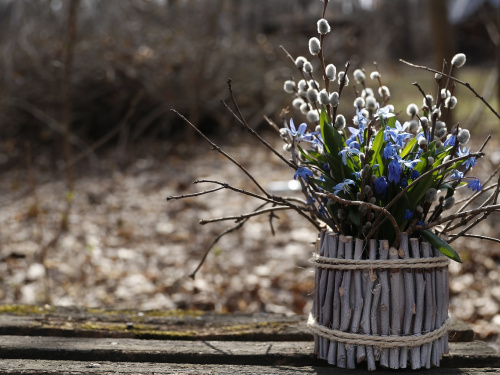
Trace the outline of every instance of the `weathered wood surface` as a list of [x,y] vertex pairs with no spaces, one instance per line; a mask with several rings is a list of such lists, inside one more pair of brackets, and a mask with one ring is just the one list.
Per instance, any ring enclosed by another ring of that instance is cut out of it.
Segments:
[[[240,374],[323,374],[329,373],[358,375],[365,372],[366,363],[357,370],[344,370],[327,366],[325,361],[316,359],[312,354],[314,343],[305,326],[306,316],[288,316],[276,314],[232,315],[179,311],[142,311],[51,307],[9,306],[0,306],[0,373],[13,374]],[[462,341],[450,344],[450,355],[444,357],[440,368],[426,371],[426,373],[453,374],[500,374],[500,357],[496,351],[482,342],[473,341],[473,333],[464,323],[455,322],[450,337],[451,341]],[[378,371],[380,375],[390,371]]]
[[[122,374],[193,375],[213,375],[217,374],[224,375],[254,375],[258,374],[273,375],[294,375],[305,374],[328,375],[359,375],[369,373],[364,370],[350,370],[328,367],[314,367],[310,366],[294,367],[286,365],[274,366],[215,365],[211,364],[204,365],[176,364],[152,363],[101,362],[97,363],[80,361],[16,360],[0,360],[0,373],[5,374],[45,375],[68,374],[81,374],[118,375]],[[450,369],[444,368],[416,371],[406,371],[402,373],[433,375],[494,375],[500,373],[498,369],[485,367],[481,369],[475,368]],[[394,375],[395,371],[385,370],[377,370],[376,375]]]
[[[0,336],[0,358],[16,358],[58,360],[97,361],[139,362],[189,363],[196,364],[271,365],[289,365],[298,366],[311,365],[321,366],[325,362],[317,359],[312,355],[314,342],[276,341],[272,342],[210,341],[147,340],[134,339],[62,337]],[[442,367],[482,367],[486,365],[492,367],[500,367],[500,358],[494,349],[479,341],[450,344],[450,354],[443,359]]]
[[[62,336],[67,337],[102,337],[180,340],[285,341],[311,341],[312,337],[306,326],[307,316],[288,316],[281,314],[219,314],[196,311],[150,311],[99,309],[72,307],[45,307],[0,305],[0,335]],[[474,333],[467,325],[459,321],[454,321],[450,328],[450,341],[461,342],[474,340]]]
[[[328,375],[355,375],[368,374],[367,370],[351,370],[328,367],[314,367],[310,366],[294,367],[286,365],[274,366],[215,365],[211,364],[204,365],[176,364],[150,363],[101,362],[97,363],[80,361],[52,361],[42,360],[36,361],[28,360],[6,360],[0,362],[0,373],[5,374],[45,375],[68,374],[74,375],[81,374],[118,375],[122,374],[193,375],[213,375],[217,374],[224,375],[257,375],[261,374],[270,375],[297,375],[305,374]],[[444,368],[416,371],[406,371],[402,373],[433,375],[494,375],[500,373],[498,369],[485,367],[481,369],[475,368],[450,369]],[[376,375],[395,375],[394,370],[377,370]]]

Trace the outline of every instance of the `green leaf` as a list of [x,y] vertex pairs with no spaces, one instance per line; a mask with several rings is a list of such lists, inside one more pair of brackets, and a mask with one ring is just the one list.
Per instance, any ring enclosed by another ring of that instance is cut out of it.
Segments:
[[433,247],[434,247],[447,257],[460,263],[462,263],[460,257],[456,251],[447,243],[435,234],[429,230],[422,230],[420,232],[424,238],[430,242]]
[[379,177],[380,176],[382,176],[384,172],[384,164],[382,158],[382,152],[381,152],[384,142],[384,136],[383,131],[379,131],[375,137],[370,153],[371,157],[369,163],[372,168],[374,164],[378,164]]
[[401,153],[401,157],[404,158],[409,154],[412,152],[416,152],[418,149],[418,148],[414,150],[415,146],[417,143],[416,137],[413,137],[406,145],[404,149],[403,149]]

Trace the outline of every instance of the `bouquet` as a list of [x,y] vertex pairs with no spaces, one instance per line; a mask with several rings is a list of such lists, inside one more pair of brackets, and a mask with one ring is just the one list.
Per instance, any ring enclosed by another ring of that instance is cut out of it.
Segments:
[[[417,82],[413,84],[422,96],[422,104],[410,103],[402,113],[390,104],[391,95],[376,64],[368,79],[365,71],[359,68],[350,73],[348,63],[338,73],[336,66],[325,59],[325,39],[332,29],[325,17],[317,20],[317,35],[309,40],[310,60],[303,56],[293,57],[281,47],[297,69],[298,79],[289,79],[284,82],[284,91],[292,96],[292,105],[305,116],[306,121],[297,126],[292,118],[287,119],[285,110],[281,127],[266,117],[269,124],[274,127],[284,141],[285,156],[273,147],[249,126],[240,111],[229,79],[228,86],[234,110],[224,102],[225,107],[244,127],[287,166],[293,169],[293,178],[300,182],[303,199],[276,195],[269,192],[240,164],[201,132],[183,116],[174,110],[187,123],[191,126],[216,150],[241,169],[250,179],[260,193],[236,188],[226,182],[214,181],[196,181],[214,183],[219,187],[187,195],[173,196],[166,199],[179,199],[202,195],[223,189],[227,189],[253,197],[262,203],[254,211],[240,215],[201,221],[202,224],[222,220],[235,220],[235,226],[221,233],[208,247],[202,262],[210,249],[222,236],[240,228],[252,217],[287,209],[294,210],[319,230],[325,228],[336,233],[363,239],[388,239],[391,246],[398,248],[402,232],[422,238],[451,259],[461,262],[459,255],[450,244],[459,237],[472,236],[498,241],[497,239],[471,234],[473,227],[500,208],[497,202],[499,191],[499,183],[489,184],[496,172],[483,185],[474,174],[474,169],[490,137],[474,152],[469,145],[471,133],[449,119],[458,102],[453,92],[457,84],[467,87],[499,118],[498,113],[468,84],[454,77],[453,72],[465,64],[466,56],[461,53],[455,55],[449,64],[444,63],[440,71],[402,61],[405,64],[434,73],[436,85],[434,95],[426,94]],[[354,101],[355,115],[351,120],[340,113],[343,89],[352,86],[357,96]],[[457,189],[469,189],[470,197],[459,202],[455,196]],[[488,191],[492,193],[480,203],[470,210],[474,202]],[[324,0],[324,17],[328,1]]]

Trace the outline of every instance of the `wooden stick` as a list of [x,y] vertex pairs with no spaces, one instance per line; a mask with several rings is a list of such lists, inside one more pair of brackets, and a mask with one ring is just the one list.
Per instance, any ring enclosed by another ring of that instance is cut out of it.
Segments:
[[[341,286],[339,290],[341,305],[340,330],[347,331],[349,327],[351,318],[350,293],[351,279],[352,271],[348,270],[343,270],[343,277]],[[337,351],[337,366],[341,368],[345,368],[352,365],[347,363],[347,357],[345,345],[341,343],[338,343]],[[345,259],[352,259],[353,255],[352,236],[344,236],[345,244]]]
[[[389,336],[390,312],[390,296],[389,291],[388,270],[380,270],[379,275],[381,287],[380,316],[381,334],[383,336]],[[379,259],[384,260],[388,260],[389,245],[387,240],[381,240],[379,244]],[[382,350],[380,358],[380,365],[383,367],[389,367],[389,349],[386,348]]]
[[[326,327],[330,328],[332,324],[332,317],[334,286],[334,275],[336,271],[330,268],[327,273],[327,284],[326,295],[324,303],[322,307],[323,319],[322,324]],[[325,255],[331,258],[337,257],[337,239],[335,233],[328,233],[324,239],[326,248],[325,249]],[[323,337],[323,345],[322,347],[323,351],[321,357],[323,359],[327,359],[328,355],[328,349],[330,341]]]
[[[424,300],[425,284],[423,272],[423,269],[417,269],[415,272],[415,279],[417,295],[416,298],[416,307],[414,324],[413,329],[413,335],[421,335],[423,321],[424,305]],[[411,349],[411,359],[412,369],[417,369],[421,368],[421,354],[420,356],[421,346],[416,346]],[[410,238],[410,244],[412,252],[412,257],[416,259],[420,258],[420,253],[419,242],[418,238]]]
[[[434,288],[432,275],[433,275],[432,269],[426,269],[424,274],[425,282],[425,303],[424,328],[423,333],[427,333],[431,331],[433,327],[433,322],[435,318],[434,303],[432,289]],[[426,343],[421,348],[421,365],[429,369],[431,366],[431,343]],[[429,243],[423,242],[421,244],[422,254],[424,258],[430,257],[431,251],[431,247]]]
[[[377,278],[373,269],[367,274],[364,298],[363,314],[362,317],[361,326],[365,334],[379,334],[377,333],[371,331],[370,319],[371,315],[372,306],[372,302],[374,294],[373,285]],[[366,346],[366,357],[369,371],[372,371],[376,369],[374,353],[372,346]],[[376,250],[377,242],[374,238],[369,241],[369,260],[376,260]],[[377,284],[379,288],[378,294],[380,297],[380,284]],[[358,353],[358,363],[359,361],[359,351]]]
[[[319,321],[318,320],[319,316],[320,304],[319,305],[320,296],[319,289],[321,273],[324,272],[322,268],[317,267],[315,270],[315,285],[313,301],[313,305],[312,309],[315,320]],[[323,251],[322,247],[323,241],[325,234],[325,230],[321,230],[320,235],[316,242],[315,247],[315,252],[321,256]],[[314,349],[314,353],[319,356],[319,345],[320,337],[314,334],[314,342],[315,344]]]
[[[435,280],[436,306],[436,316],[435,320],[434,329],[440,328],[444,321],[444,303],[445,299],[444,292],[444,276],[442,268],[438,268],[434,270]],[[442,358],[443,340],[444,336],[441,337],[433,342],[433,365],[439,367],[441,356]],[[440,256],[439,250],[433,248],[435,257]]]
[[[343,274],[342,270],[335,273],[335,283],[333,301],[333,309],[332,328],[337,330],[340,329],[340,314],[341,310],[340,303],[340,288],[342,280]],[[334,341],[330,343],[328,357],[328,362],[335,365],[337,362],[338,343]],[[345,236],[341,235],[339,236],[337,257],[342,260],[345,256]]]
[[[379,304],[381,293],[381,283],[378,281],[373,290],[373,297],[371,313],[371,320],[372,334],[379,335],[379,329],[378,325],[379,317]],[[379,348],[375,347],[367,347],[367,353],[371,349],[374,358],[368,354],[367,358],[368,366],[368,370],[371,371],[375,370],[376,368],[375,360],[379,360],[381,352],[380,352]]]
[[[400,269],[392,269],[390,277],[391,288],[390,292],[391,298],[391,336],[399,336],[401,328],[400,305]],[[400,365],[399,360],[399,354],[400,350],[396,347],[397,348],[391,348],[389,354],[389,367],[393,369],[398,369]],[[398,251],[395,247],[391,247],[389,251],[389,259],[399,259]]]
[[[319,312],[319,317],[318,321],[320,325],[325,325],[324,316],[323,306],[324,306],[327,293],[328,277],[328,270],[323,269],[321,273],[319,285],[319,304],[318,308]],[[325,347],[327,339],[320,337],[319,342],[319,357],[322,359],[326,359],[326,354]],[[323,256],[328,256],[328,246],[326,238],[329,235],[325,234],[322,241],[320,249],[320,254],[323,254]]]
[[[362,290],[362,270],[354,270],[354,308],[353,317],[351,325],[351,333],[358,333],[364,304]],[[347,352],[348,358],[348,362],[351,355],[355,356],[354,355],[356,351],[356,360],[358,364],[366,359],[365,347],[362,345],[357,346],[352,346],[352,355],[349,347]],[[356,239],[355,244],[354,259],[358,260],[361,259],[364,245],[363,240],[359,239]]]
[[[403,271],[404,281],[404,295],[405,299],[404,302],[405,309],[404,309],[403,332],[404,335],[411,335],[411,327],[416,310],[415,299],[414,274],[410,268]],[[407,233],[401,233],[401,241],[400,256],[404,259],[409,259],[410,253]],[[406,368],[408,360],[408,348],[402,348],[400,352],[400,368]]]

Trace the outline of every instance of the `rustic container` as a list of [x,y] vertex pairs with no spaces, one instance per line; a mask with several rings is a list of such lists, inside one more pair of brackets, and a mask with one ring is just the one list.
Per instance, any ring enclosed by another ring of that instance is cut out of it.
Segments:
[[448,282],[449,278],[448,267],[449,259],[420,238],[408,238],[407,233],[402,233],[400,248],[389,247],[387,240],[369,240],[367,244],[363,240],[326,231],[322,231],[316,245],[316,250],[311,261],[315,267],[315,286],[313,306],[308,323],[309,328],[314,335],[316,356],[342,368],[355,368],[357,364],[366,361],[368,370],[374,370],[378,367],[396,369],[417,369],[439,366],[442,355],[448,352],[448,342],[447,327],[449,323],[448,311],[449,301]]

